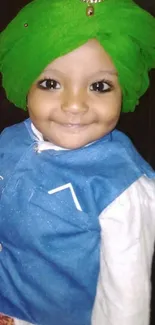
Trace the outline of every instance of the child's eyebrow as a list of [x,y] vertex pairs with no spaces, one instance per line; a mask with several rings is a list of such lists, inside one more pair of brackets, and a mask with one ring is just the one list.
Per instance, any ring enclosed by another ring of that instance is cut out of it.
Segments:
[[[94,74],[88,76],[92,78],[93,76],[94,78],[97,77],[102,74],[102,75],[105,74],[103,75],[117,76],[118,78],[118,72],[115,69],[111,70],[99,70],[94,73]],[[51,67],[52,68],[48,67],[50,68],[46,68],[43,72],[44,73],[48,73],[46,72],[53,73],[60,73],[64,75],[65,75],[65,73],[56,69],[55,69]]]
[[43,70],[43,74],[45,72],[49,72],[47,71],[52,72],[60,72],[58,70],[51,68],[45,68],[47,69]]
[[[98,71],[94,74],[101,73],[113,74],[117,75],[118,74],[116,70],[100,70]],[[51,68],[46,68],[43,72],[49,71],[54,72],[58,72],[58,70]]]
[[118,72],[115,70],[99,70],[98,73],[102,73],[107,74],[114,75],[118,76]]

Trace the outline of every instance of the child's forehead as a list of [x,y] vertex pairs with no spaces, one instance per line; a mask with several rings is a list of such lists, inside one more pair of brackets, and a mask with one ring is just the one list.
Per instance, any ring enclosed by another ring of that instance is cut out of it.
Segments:
[[93,39],[92,39],[90,40],[89,40],[81,46],[68,53],[53,60],[44,68],[43,72],[46,72],[54,70],[75,71],[79,72],[77,71],[83,70],[89,72],[88,69],[90,70],[91,74],[94,70],[94,73],[101,70],[110,71],[112,75],[117,73],[117,71],[109,55],[100,44],[97,40]]

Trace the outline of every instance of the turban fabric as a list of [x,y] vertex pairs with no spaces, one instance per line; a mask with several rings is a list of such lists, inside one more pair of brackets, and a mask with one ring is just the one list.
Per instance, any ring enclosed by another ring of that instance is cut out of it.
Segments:
[[90,39],[97,39],[110,56],[118,72],[119,80],[122,89],[123,97],[122,112],[134,111],[139,99],[145,92],[149,85],[149,74],[150,69],[155,68],[155,18],[137,5],[131,0],[106,0],[94,4],[95,14],[89,18],[86,14],[86,10],[87,4],[79,0],[34,0],[22,9],[19,13],[0,35],[0,71],[3,77],[3,86],[6,92],[7,98],[17,106],[24,109],[26,108],[26,97],[32,84],[51,61],[59,57],[68,53],[84,44]]

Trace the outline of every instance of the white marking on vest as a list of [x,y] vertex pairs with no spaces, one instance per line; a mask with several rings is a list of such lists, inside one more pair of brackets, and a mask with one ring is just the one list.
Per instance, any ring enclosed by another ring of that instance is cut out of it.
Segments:
[[0,180],[3,180],[5,178],[2,176],[0,176]]
[[75,192],[71,183],[69,183],[64,185],[63,185],[52,190],[48,191],[48,194],[53,194],[69,188],[71,192],[76,208],[80,211],[82,211],[81,207],[76,196]]

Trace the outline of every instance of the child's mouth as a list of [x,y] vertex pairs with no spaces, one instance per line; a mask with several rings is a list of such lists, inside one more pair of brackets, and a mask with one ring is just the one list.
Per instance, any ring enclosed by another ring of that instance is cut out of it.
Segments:
[[82,124],[76,123],[78,124],[74,124],[68,123],[70,124],[62,124],[66,127],[73,128],[82,128],[86,126],[86,124]]
[[59,124],[60,126],[61,127],[67,131],[72,132],[79,132],[81,129],[81,131],[86,129],[86,127],[87,129],[89,125],[88,124],[74,123],[62,123],[64,124]]

